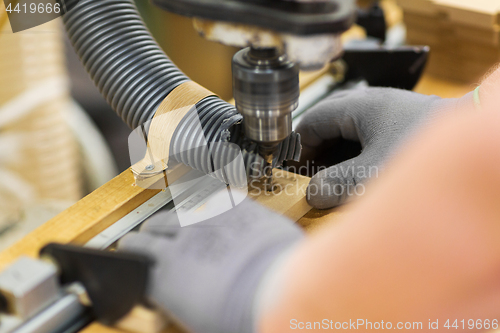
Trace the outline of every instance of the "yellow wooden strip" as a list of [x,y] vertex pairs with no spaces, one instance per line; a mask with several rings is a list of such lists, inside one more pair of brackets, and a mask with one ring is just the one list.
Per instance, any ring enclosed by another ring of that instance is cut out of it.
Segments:
[[458,98],[474,90],[475,86],[471,84],[465,84],[448,80],[438,78],[428,75],[424,75],[419,82],[414,91],[422,94],[429,95],[436,95],[443,98]]
[[477,0],[473,1],[455,0],[397,0],[398,5],[402,7],[406,13],[415,13],[438,18],[457,24],[462,24],[470,26],[479,27],[483,29],[492,29],[500,23],[500,3],[496,0]]
[[7,23],[8,22],[8,18],[5,6],[4,1],[0,1],[0,31],[2,31],[3,25]]
[[159,192],[159,190],[149,190],[135,185],[135,181],[131,171],[127,170],[90,194],[65,211],[55,217],[29,234],[20,241],[8,249],[0,253],[0,272],[21,255],[37,257],[39,250],[45,245],[52,242],[83,244],[149,199]]
[[[79,332],[84,333],[125,333],[127,332],[117,328],[105,326],[100,324],[96,322],[94,322]],[[163,330],[162,333],[183,333],[186,331],[181,330],[181,329],[174,325],[170,325],[167,329]]]
[[484,29],[493,29],[496,24],[498,24],[498,17],[500,10],[500,4],[498,1],[482,0],[477,0],[468,2],[453,0],[433,0],[439,7],[441,12],[445,13],[449,21],[456,23],[483,28]]

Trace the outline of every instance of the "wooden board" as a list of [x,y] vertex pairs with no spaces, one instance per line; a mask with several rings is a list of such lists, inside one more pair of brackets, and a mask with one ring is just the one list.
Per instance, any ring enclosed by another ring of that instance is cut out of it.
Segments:
[[8,18],[7,13],[5,9],[5,5],[3,0],[1,3],[0,1],[0,31],[2,30],[3,26],[3,25],[8,23]]
[[493,66],[500,61],[500,27],[499,23],[500,11],[500,3],[496,0],[479,0],[475,1],[453,0],[397,0],[398,4],[404,9],[404,20],[407,27],[407,40],[409,44],[419,45],[423,44],[431,47],[430,56],[426,71],[434,76],[466,83],[478,83],[484,74]]
[[[124,333],[127,332],[116,328],[102,325],[96,322],[94,322],[79,332],[84,333]],[[162,333],[184,333],[186,332],[182,330],[176,326],[172,325],[169,326],[169,327],[162,331]]]
[[495,26],[490,29],[484,29],[463,24],[454,23],[439,16],[430,16],[409,12],[405,12],[404,17],[404,21],[408,29],[408,41],[415,44],[415,36],[421,36],[419,43],[430,44],[434,47],[441,46],[442,43],[450,44],[451,42],[456,43],[460,43],[466,45],[470,43],[477,44],[484,46],[488,46],[493,50],[498,50],[500,45],[499,26]]
[[429,95],[436,95],[443,98],[459,98],[473,90],[478,86],[473,84],[466,84],[462,83],[438,78],[428,75],[424,75],[417,85],[414,91],[422,94]]
[[432,0],[397,0],[397,4],[403,8],[405,12],[410,12],[424,15],[429,16],[434,16],[439,14],[437,7]]
[[455,0],[397,0],[397,3],[403,8],[405,12],[413,13],[435,17],[440,17],[454,23],[467,25],[484,29],[491,29],[500,24],[500,3],[496,0],[477,0],[473,1]]
[[500,3],[496,0],[477,0],[473,1],[453,0],[434,0],[434,2],[438,7],[439,10],[445,13],[450,21],[462,24],[479,27],[486,29],[490,29],[494,26],[499,24]]

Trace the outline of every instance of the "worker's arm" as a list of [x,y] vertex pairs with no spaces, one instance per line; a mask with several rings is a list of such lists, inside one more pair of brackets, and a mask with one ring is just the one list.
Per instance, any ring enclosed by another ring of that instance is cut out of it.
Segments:
[[[289,332],[297,322],[322,322],[325,318],[334,322],[345,322],[361,320],[365,322],[392,322],[393,327],[399,322],[423,322],[423,331],[429,331],[428,323],[438,320],[440,331],[450,331],[444,325],[448,319],[462,321],[500,319],[500,105],[500,80],[493,75],[480,89],[481,109],[465,108],[436,120],[411,142],[398,157],[387,166],[387,171],[380,179],[373,182],[362,199],[353,204],[352,213],[342,222],[307,240],[297,251],[285,270],[279,298],[266,312],[261,322],[261,333]],[[477,325],[472,331],[482,331]],[[366,327],[361,325],[360,330],[367,331]]]

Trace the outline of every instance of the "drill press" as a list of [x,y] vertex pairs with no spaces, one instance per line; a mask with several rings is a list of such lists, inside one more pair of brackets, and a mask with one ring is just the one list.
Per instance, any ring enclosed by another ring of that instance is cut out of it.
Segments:
[[340,57],[342,53],[340,34],[345,31],[354,23],[356,8],[353,0],[232,0],[152,0],[155,4],[169,11],[194,18],[194,25],[200,34],[209,40],[244,48],[235,54],[232,64],[233,76],[233,93],[237,110],[244,117],[245,136],[258,144],[258,154],[262,156],[266,165],[262,179],[267,190],[272,190],[272,172],[274,155],[280,143],[292,133],[292,112],[297,108],[300,91],[299,86],[299,69],[305,70],[320,69],[330,62]]
[[259,144],[259,153],[264,158],[266,165],[264,169],[263,181],[266,190],[272,191],[272,177],[273,157],[280,143],[292,133],[292,112],[297,108],[300,91],[299,86],[299,70],[297,65],[289,61],[285,55],[280,53],[277,48],[258,48],[250,47],[237,52],[234,57],[232,65],[233,79],[233,93],[237,109],[244,117],[245,136]]

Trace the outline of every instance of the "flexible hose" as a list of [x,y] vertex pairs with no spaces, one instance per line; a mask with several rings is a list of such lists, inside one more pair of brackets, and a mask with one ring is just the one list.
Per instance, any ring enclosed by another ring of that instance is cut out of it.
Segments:
[[[180,84],[189,80],[170,60],[157,44],[145,26],[137,11],[135,4],[130,0],[80,0],[75,10],[70,10],[63,17],[67,32],[74,48],[94,82],[107,101],[129,127],[136,128],[152,118],[158,106],[172,90]],[[69,8],[73,8],[78,1],[74,0],[69,0],[66,4]]]
[[[158,106],[172,90],[190,79],[175,66],[158,45],[145,26],[132,0],[67,0],[66,5],[69,10],[63,17],[67,32],[73,46],[94,82],[107,101],[129,127],[136,128],[152,119]],[[200,171],[211,173],[217,161],[213,162],[214,155],[226,160],[220,152],[212,152],[212,158],[193,153],[192,147],[198,147],[199,142],[204,139],[210,144],[214,142],[229,141],[242,145],[244,140],[240,134],[240,126],[234,126],[241,122],[241,117],[232,105],[216,97],[208,97],[198,103],[197,108],[199,120],[186,118],[182,120],[174,134],[172,141],[176,159]],[[248,175],[255,175],[261,172],[254,166],[251,171],[249,163],[261,160],[255,152],[243,149],[243,153]],[[201,123],[205,138],[189,135],[189,129],[196,123]],[[297,156],[297,151],[280,151],[279,156]],[[297,139],[296,134],[291,140],[295,143]],[[297,148],[300,154],[300,143]]]

